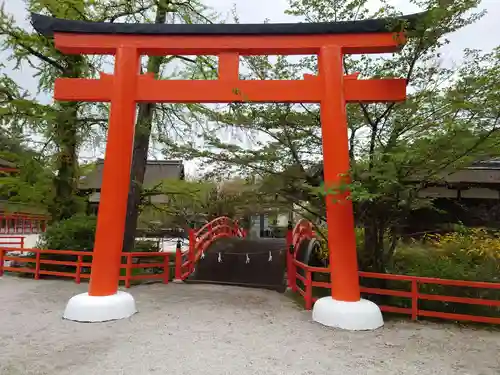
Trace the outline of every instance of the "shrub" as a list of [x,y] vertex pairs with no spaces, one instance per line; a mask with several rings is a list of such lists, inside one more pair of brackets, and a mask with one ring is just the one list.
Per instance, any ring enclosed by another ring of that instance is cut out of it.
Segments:
[[48,227],[45,233],[41,235],[37,247],[39,248],[55,250],[73,250],[92,251],[94,243],[97,219],[96,216],[77,215],[67,219],[56,223]]
[[[327,242],[328,230],[326,227],[322,227],[316,229],[321,246],[317,251],[317,257],[323,261],[328,263],[329,253],[328,244]],[[363,248],[364,238],[364,232],[362,228],[355,228],[356,241],[358,250],[359,254]]]
[[[417,243],[404,247],[398,248],[389,269],[390,273],[418,276],[471,281],[500,282],[500,258],[495,254],[499,249],[488,246],[497,239],[487,237],[483,238],[475,236],[471,239],[466,239],[464,234],[451,233],[434,240],[439,241],[424,245]],[[497,300],[500,300],[500,290],[424,284],[419,286],[419,292],[425,294],[435,294],[451,296]],[[464,314],[482,315],[500,317],[500,309],[484,306],[436,301],[420,300],[419,309]],[[400,306],[409,306],[409,302],[396,298],[391,300]]]
[[[424,237],[422,241],[399,242],[393,258],[386,268],[388,273],[414,276],[473,281],[500,282],[500,232],[490,230],[482,228],[466,228],[460,227],[456,231],[440,235],[429,235]],[[420,293],[496,300],[500,300],[500,290],[495,290],[427,284],[419,285]],[[500,317],[500,309],[486,306],[420,300],[418,309],[463,314],[468,314]],[[366,286],[410,291],[410,282],[367,279],[362,279],[361,284]],[[367,296],[379,303],[401,307],[411,307],[409,299],[394,297]],[[358,253],[362,254],[362,232],[357,229]],[[320,255],[323,259],[328,260],[328,251],[325,240],[323,244]],[[320,295],[324,295],[326,291],[316,291]]]
[[[94,243],[97,219],[96,216],[77,215],[68,219],[55,223],[47,228],[46,232],[41,235],[37,244],[37,248],[53,250],[63,250],[92,251]],[[40,270],[75,273],[76,266],[55,264],[40,264]],[[41,254],[41,260],[50,260],[70,262],[77,262],[77,255],[55,254]],[[92,260],[92,256],[84,256],[82,261],[89,264]],[[82,273],[87,273],[88,269],[82,269]],[[35,268],[35,264],[30,264],[30,268]]]
[[[68,219],[56,223],[48,228],[46,232],[42,234],[37,245],[38,248],[54,250],[68,250],[85,251],[89,252],[93,251],[97,220],[96,216],[77,215]],[[138,240],[134,249],[137,252],[159,252],[159,245],[158,241],[148,240]],[[41,264],[40,270],[74,273],[77,266],[54,264]],[[77,261],[77,255],[53,254],[42,254],[41,260],[51,260],[73,262]],[[158,263],[163,261],[163,257],[155,257],[151,258],[143,258],[142,262]],[[131,274],[138,274],[147,272],[147,269],[133,269]],[[82,260],[85,263],[92,263],[92,256],[84,256]],[[81,272],[85,274],[90,272],[89,267],[82,267]],[[122,269],[120,275],[125,276],[125,269]],[[126,263],[126,257],[122,257],[122,263]],[[35,268],[35,264],[30,264],[30,268]]]

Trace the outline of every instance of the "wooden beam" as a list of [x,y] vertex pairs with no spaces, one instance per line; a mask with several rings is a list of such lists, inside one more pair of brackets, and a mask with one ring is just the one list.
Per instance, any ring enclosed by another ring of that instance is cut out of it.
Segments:
[[[268,103],[272,102],[295,103],[320,103],[322,96],[322,90],[319,80],[315,79],[295,80],[234,80],[227,79],[221,80],[156,80],[148,75],[141,75],[139,80],[136,98],[137,102],[180,103],[220,103],[243,102]],[[344,86],[346,102],[394,102],[406,100],[406,80],[399,79],[359,80],[346,78]],[[113,75],[103,75],[97,80],[62,78],[56,80],[54,99],[65,101],[109,102],[113,86]]]
[[194,35],[190,36],[168,35],[124,35],[90,34],[55,33],[55,46],[62,52],[68,54],[105,54],[114,55],[119,46],[136,47],[141,55],[218,55],[225,52],[237,53],[241,55],[298,55],[317,54],[323,45],[340,45],[343,54],[385,53],[396,52],[405,44],[406,38],[403,33],[386,33],[344,34],[263,36],[234,36]]

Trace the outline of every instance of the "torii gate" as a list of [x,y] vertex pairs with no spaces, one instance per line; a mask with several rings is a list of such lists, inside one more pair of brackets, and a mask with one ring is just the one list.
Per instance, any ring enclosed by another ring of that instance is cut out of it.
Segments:
[[[344,181],[349,170],[348,134],[345,104],[349,102],[390,102],[406,100],[406,81],[402,79],[358,80],[356,75],[344,76],[343,55],[352,54],[396,52],[405,44],[405,35],[389,27],[396,19],[381,19],[332,23],[199,25],[132,24],[98,23],[66,20],[32,14],[32,24],[39,33],[55,39],[55,47],[65,54],[98,54],[115,55],[114,75],[101,74],[100,79],[56,79],[54,99],[68,101],[112,102],[110,114],[100,203],[89,292],[75,296],[68,302],[64,315],[69,320],[93,322],[125,318],[136,312],[135,301],[129,293],[117,292],[127,203],[135,124],[136,102],[187,103],[280,102],[321,103],[325,186],[335,187]],[[374,329],[383,325],[380,309],[371,302],[360,299],[352,202],[347,199],[348,192],[330,194],[327,198],[327,216],[331,271],[331,297],[321,298],[314,306],[313,319],[324,325],[350,329]],[[304,80],[239,80],[239,55],[298,55],[316,54],[318,58],[318,75],[305,75]],[[218,80],[158,80],[147,74],[139,74],[140,55],[218,55]],[[422,14],[400,17],[410,30]]]

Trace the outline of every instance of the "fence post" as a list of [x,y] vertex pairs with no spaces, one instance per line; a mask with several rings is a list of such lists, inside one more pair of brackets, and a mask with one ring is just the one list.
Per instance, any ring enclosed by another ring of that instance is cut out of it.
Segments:
[[411,285],[412,303],[412,320],[417,320],[418,318],[418,293],[419,295],[418,286],[418,282],[416,279],[412,279]]
[[311,310],[312,308],[312,273],[309,269],[305,269],[306,273],[305,294],[305,306],[306,310]]
[[297,291],[296,280],[296,267],[294,263],[294,244],[290,245],[289,250],[287,256],[289,264],[287,277],[288,277],[289,287],[293,292]]
[[195,257],[196,243],[196,239],[194,226],[194,222],[193,221],[190,225],[189,236],[189,251],[188,255],[189,259],[189,270],[191,273],[194,268]]
[[182,280],[182,264],[183,262],[181,248],[181,244],[180,240],[178,240],[176,248],[175,259],[175,277],[174,282],[181,282]]
[[37,251],[36,254],[36,258],[35,275],[35,280],[37,280],[39,279],[40,269],[40,251]]
[[80,284],[81,280],[81,264],[83,259],[81,255],[78,255],[77,257],[76,274],[75,279],[75,283]]
[[132,257],[130,253],[129,253],[125,256],[127,256],[126,271],[125,282],[125,286],[126,288],[130,288],[131,284],[131,275]]
[[164,284],[168,284],[170,275],[170,253],[166,252],[168,253],[164,253],[163,273],[163,282]]
[[22,236],[20,240],[21,255],[22,254],[24,254],[24,251],[21,249],[24,249],[24,236]]
[[4,272],[4,249],[0,248],[0,277],[2,277]]
[[292,246],[293,236],[293,225],[292,221],[288,221],[287,229],[286,240],[287,248],[289,248],[291,244]]

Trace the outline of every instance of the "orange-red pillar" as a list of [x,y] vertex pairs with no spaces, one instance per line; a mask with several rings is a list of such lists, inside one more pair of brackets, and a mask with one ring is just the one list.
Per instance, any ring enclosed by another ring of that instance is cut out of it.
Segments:
[[360,300],[360,295],[353,211],[352,202],[348,200],[349,192],[345,190],[341,192],[337,191],[342,184],[349,181],[347,176],[350,166],[349,158],[347,117],[343,83],[344,79],[342,51],[340,46],[326,46],[321,49],[318,59],[319,77],[322,81],[322,87],[323,91],[320,111],[322,126],[325,188],[329,191],[326,199],[329,249],[330,257],[331,280],[332,286],[331,290],[332,296],[335,300],[353,302]]
[[110,114],[99,208],[89,291],[90,296],[103,296],[112,295],[117,292],[121,261],[122,246],[130,179],[130,171],[133,149],[136,109],[136,93],[139,70],[139,54],[136,48],[128,47],[119,47],[116,53]]

